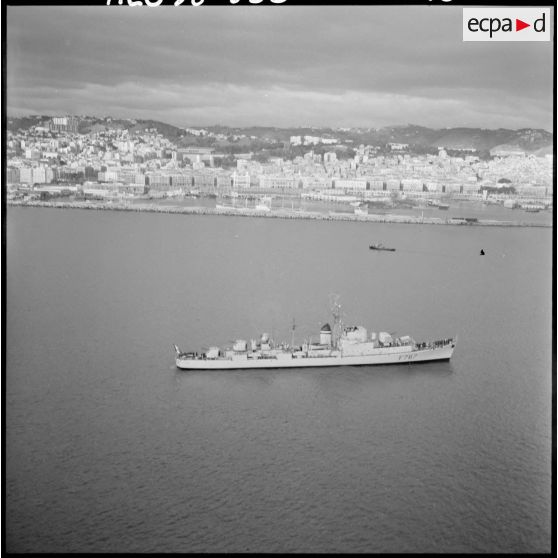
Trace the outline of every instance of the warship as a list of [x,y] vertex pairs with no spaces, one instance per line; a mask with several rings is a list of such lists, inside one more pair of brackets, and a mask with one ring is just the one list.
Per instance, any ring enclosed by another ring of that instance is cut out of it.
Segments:
[[327,322],[320,330],[318,342],[306,341],[300,345],[295,345],[294,340],[295,325],[293,320],[291,343],[275,343],[266,332],[257,339],[238,339],[229,347],[210,346],[206,350],[198,352],[183,352],[175,345],[176,365],[179,369],[190,370],[211,370],[320,367],[343,366],[363,366],[410,363],[451,359],[458,338],[446,338],[432,341],[416,342],[410,335],[398,336],[384,331],[371,333],[363,326],[345,326],[341,321],[341,306],[336,303],[332,309],[334,323],[333,328]]

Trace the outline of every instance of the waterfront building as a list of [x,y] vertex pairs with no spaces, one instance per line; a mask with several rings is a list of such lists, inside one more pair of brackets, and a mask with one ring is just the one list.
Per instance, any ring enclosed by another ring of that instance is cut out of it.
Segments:
[[6,182],[9,184],[16,184],[20,182],[20,169],[15,167],[8,167],[6,170]]
[[427,192],[437,192],[442,190],[441,184],[439,182],[431,180],[427,180],[424,185],[425,188]]
[[41,166],[34,167],[32,175],[33,177],[33,184],[49,184],[53,182],[54,177],[54,173],[51,168],[46,166],[40,165]]
[[200,189],[204,190],[213,189],[215,186],[215,177],[213,173],[194,172],[193,177],[193,183],[196,189]]
[[146,179],[144,174],[133,169],[123,169],[116,171],[117,180],[126,184],[141,184],[145,185]]
[[127,184],[118,184],[117,189],[118,193],[124,194],[135,195],[142,195],[146,193],[148,189],[146,185],[140,183],[138,184],[131,183]]
[[107,171],[102,171],[98,173],[98,181],[101,182],[115,182],[119,180],[119,172],[116,170],[105,170]]
[[302,182],[299,181],[299,177],[293,176],[276,175],[272,175],[260,174],[259,177],[259,187],[263,189],[288,189],[292,190],[297,189],[302,186]]
[[442,193],[462,193],[462,184],[457,182],[452,182],[448,180],[445,184],[442,185]]
[[81,183],[85,178],[85,168],[83,167],[62,166],[56,168],[56,178],[59,182],[74,183]]
[[413,191],[419,191],[419,192],[423,191],[423,181],[419,179],[413,178],[403,178],[401,181],[401,188],[404,192]]
[[189,172],[186,173],[173,173],[169,175],[170,180],[170,184],[173,189],[181,188],[185,188],[190,189],[194,186],[194,175]]
[[33,184],[48,184],[52,182],[54,177],[53,171],[49,167],[41,166],[33,168],[32,177]]
[[234,190],[241,189],[246,189],[250,188],[250,175],[247,173],[240,173],[236,171],[232,174],[233,186]]
[[317,176],[313,175],[311,176],[301,176],[300,180],[302,184],[302,188],[306,190],[318,190],[331,189],[333,186],[333,182],[332,178],[325,176]]
[[110,193],[108,189],[94,188],[83,188],[82,192],[85,199],[96,199],[101,200],[106,199],[110,197]]
[[228,172],[220,172],[216,174],[216,184],[217,188],[222,189],[230,189],[232,186],[232,178],[230,173]]
[[367,190],[367,181],[360,179],[334,179],[333,184],[333,188],[348,191],[363,191]]
[[516,186],[516,190],[517,194],[523,197],[543,198],[552,195],[552,188],[548,188],[539,186],[535,186],[530,184],[525,184]]
[[166,191],[170,188],[171,184],[170,176],[165,174],[157,173],[148,173],[146,176],[147,180],[147,184],[150,190],[162,191]]
[[401,189],[401,183],[400,179],[389,178],[385,181],[386,185],[386,190],[391,191],[400,191]]
[[475,181],[476,182],[469,181],[465,181],[462,185],[460,193],[471,194],[475,194],[479,192],[480,188],[479,184]]
[[367,179],[368,184],[369,182],[370,190],[383,191],[385,190],[385,183],[383,179],[374,177],[372,177]]

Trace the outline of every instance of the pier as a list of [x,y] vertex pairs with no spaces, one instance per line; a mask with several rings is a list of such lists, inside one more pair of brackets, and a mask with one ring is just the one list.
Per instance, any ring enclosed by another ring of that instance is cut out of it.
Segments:
[[170,206],[164,206],[156,204],[132,204],[125,202],[56,201],[34,201],[8,200],[7,206],[30,207],[42,207],[64,209],[103,210],[162,213],[171,214],[198,215],[211,215],[310,220],[345,221],[375,223],[426,224],[433,225],[476,226],[525,227],[536,227],[551,228],[552,224],[521,221],[487,220],[470,220],[454,217],[425,217],[390,214],[381,214],[325,213],[314,211],[295,210],[283,208],[273,209],[266,211],[253,208],[223,208]]

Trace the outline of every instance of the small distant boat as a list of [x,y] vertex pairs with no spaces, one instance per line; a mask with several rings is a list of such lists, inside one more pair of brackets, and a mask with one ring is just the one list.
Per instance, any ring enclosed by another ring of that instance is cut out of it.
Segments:
[[379,243],[377,243],[369,245],[369,249],[371,250],[388,251],[395,251],[395,248],[384,247],[383,245]]
[[485,253],[483,249],[481,249],[480,254],[481,256],[485,255]]
[[439,203],[438,205],[438,209],[443,210],[448,210],[450,206],[448,205],[450,204],[445,204]]

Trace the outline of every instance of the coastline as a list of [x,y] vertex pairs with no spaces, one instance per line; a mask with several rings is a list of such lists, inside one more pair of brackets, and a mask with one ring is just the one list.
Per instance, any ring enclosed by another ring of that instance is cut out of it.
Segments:
[[349,213],[327,213],[282,209],[273,209],[269,211],[258,210],[251,208],[240,208],[236,209],[203,207],[163,206],[155,204],[131,204],[119,202],[115,203],[78,201],[69,202],[59,201],[29,201],[7,200],[7,206],[26,207],[42,207],[62,209],[101,210],[144,212],[197,215],[214,215],[273,218],[363,222],[413,224],[447,225],[462,226],[534,227],[552,228],[553,224],[518,221],[483,220],[467,221],[461,218],[418,217],[392,214],[379,215],[375,214],[358,215]]

